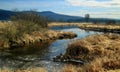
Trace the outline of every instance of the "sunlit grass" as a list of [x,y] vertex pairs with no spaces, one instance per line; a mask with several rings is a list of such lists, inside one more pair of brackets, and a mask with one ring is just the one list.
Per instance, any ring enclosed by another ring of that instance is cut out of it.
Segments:
[[43,68],[37,67],[36,68],[32,68],[24,69],[11,69],[5,68],[0,70],[0,72],[47,72],[46,69],[47,68]]
[[116,70],[120,69],[120,55],[119,57],[120,53],[120,35],[118,34],[94,34],[96,35],[92,35],[80,40],[78,40],[69,45],[66,52],[65,56],[71,56],[71,58],[84,61],[85,63],[86,61],[85,65],[84,65],[81,67],[80,68],[81,72],[105,72],[110,70],[114,72],[114,70],[118,69]]
[[113,25],[109,24],[100,24],[86,23],[66,23],[68,22],[64,23],[58,22],[52,22],[54,23],[50,23],[49,22],[48,27],[57,26],[77,26],[81,28],[91,28],[95,29],[93,28],[106,29],[120,29],[120,25],[118,24],[111,24]]

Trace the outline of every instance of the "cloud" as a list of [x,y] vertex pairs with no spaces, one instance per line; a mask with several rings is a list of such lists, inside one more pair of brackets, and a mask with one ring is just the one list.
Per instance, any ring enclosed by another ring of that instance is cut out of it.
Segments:
[[[120,19],[120,12],[116,12],[115,10],[109,10],[105,12],[103,11],[104,12],[99,12],[98,10],[98,12],[86,10],[80,10],[80,11],[72,15],[78,16],[83,16],[83,18],[85,14],[89,13],[91,18],[109,18]],[[76,14],[77,15],[75,15],[75,14]]]
[[120,13],[118,12],[92,12],[90,13],[91,17],[100,18],[109,18],[120,19]]
[[120,7],[120,1],[118,0],[106,0],[102,1],[94,0],[65,0],[73,6],[85,6],[98,7]]

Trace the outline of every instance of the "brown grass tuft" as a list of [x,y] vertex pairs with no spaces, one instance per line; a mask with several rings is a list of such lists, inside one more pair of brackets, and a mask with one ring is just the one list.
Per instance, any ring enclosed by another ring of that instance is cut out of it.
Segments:
[[67,66],[69,65],[65,65],[63,68],[63,72],[77,72],[75,66],[71,65]]
[[120,35],[116,34],[94,34],[96,35],[89,36],[83,39],[79,40],[76,41],[69,45],[67,49],[66,54],[63,56],[70,56],[74,59],[81,60],[85,62],[87,62],[87,64],[83,65],[80,70],[82,70],[82,72],[102,72],[112,70],[120,69],[120,55],[119,57],[120,53]]

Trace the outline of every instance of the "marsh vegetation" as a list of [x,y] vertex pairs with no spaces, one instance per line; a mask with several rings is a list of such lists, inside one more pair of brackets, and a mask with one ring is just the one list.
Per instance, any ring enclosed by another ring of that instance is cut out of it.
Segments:
[[[28,60],[30,60],[34,61],[34,59],[30,59],[26,56],[30,54],[24,53],[28,51],[24,51],[21,49],[17,50],[17,52],[14,52],[13,48],[25,48],[29,47],[31,48],[25,50],[31,51],[30,50],[30,49],[34,51],[31,52],[33,53],[27,52],[31,54],[35,53],[35,56],[39,54],[44,53],[43,58],[49,59],[54,58],[52,57],[58,55],[62,53],[64,54],[62,56],[66,58],[77,60],[84,62],[84,65],[76,65],[72,63],[66,65],[62,67],[60,71],[67,72],[109,72],[120,71],[120,56],[119,58],[120,52],[120,34],[119,36],[120,25],[108,25],[100,24],[82,23],[49,23],[46,18],[43,17],[38,15],[36,12],[24,12],[26,13],[21,13],[18,15],[13,16],[11,17],[11,21],[5,22],[0,22],[0,52],[3,53],[1,52],[5,50],[1,50],[3,49],[10,48],[10,52],[8,52],[8,54],[10,53],[11,54],[10,56],[14,58],[14,59],[17,58],[18,55],[18,58],[20,53],[22,55],[21,52],[22,51],[24,55],[28,62],[33,63]],[[27,71],[34,72],[47,72],[48,70],[47,68],[42,66],[43,67],[28,68],[22,69],[19,68],[17,69],[1,68],[1,71],[4,72],[14,72],[12,71],[19,72],[29,72]],[[55,30],[50,30],[49,28],[56,26],[62,26],[61,28],[61,31]],[[101,30],[105,30],[101,32],[87,31],[81,30],[80,28],[89,30],[93,30],[95,28]],[[105,31],[106,33],[105,29],[107,30],[118,31],[117,34],[111,33],[109,33],[110,31],[109,32],[104,34]],[[68,29],[64,29],[62,30],[65,26],[77,26],[77,30],[75,27]],[[43,48],[41,49],[49,48],[44,52],[44,50],[41,51],[38,49],[34,53],[35,48]],[[24,60],[25,62],[23,55],[19,57],[23,59],[18,59],[20,60]],[[35,61],[38,60],[42,60],[38,58],[40,57],[36,57]],[[58,70],[56,69],[53,71],[55,72]],[[15,56],[17,57],[11,56],[12,55],[16,55]],[[63,39],[61,40],[56,40],[58,39]],[[73,31],[74,32],[69,32],[69,31]],[[2,58],[2,54],[0,57],[1,58]],[[6,60],[8,59],[10,58],[6,58]],[[76,38],[74,37],[79,36]],[[49,61],[52,62],[54,61]],[[37,52],[38,50],[38,54]]]
[[65,54],[66,57],[68,57],[68,56],[73,59],[78,60],[83,60],[81,61],[85,62],[85,66],[84,64],[81,68],[80,66],[80,72],[105,72],[111,70],[115,70],[120,69],[120,56],[119,58],[120,52],[120,35],[118,34],[94,34],[96,35],[92,35],[80,40],[76,40],[76,41],[69,45],[68,46],[67,50]]
[[54,31],[47,28],[48,24],[48,22],[47,18],[41,16],[35,12],[33,11],[29,11],[31,12],[22,12],[21,14],[21,12],[16,15],[12,16],[11,17],[11,21],[6,22],[8,21],[6,21],[0,22],[0,40],[1,44],[0,45],[1,49],[4,48],[9,48],[19,46],[17,47],[22,46],[29,46],[31,43],[33,46],[33,43],[39,42],[43,43],[50,40],[60,39],[67,38],[72,38],[77,37],[75,36],[77,35],[72,32],[68,32]]

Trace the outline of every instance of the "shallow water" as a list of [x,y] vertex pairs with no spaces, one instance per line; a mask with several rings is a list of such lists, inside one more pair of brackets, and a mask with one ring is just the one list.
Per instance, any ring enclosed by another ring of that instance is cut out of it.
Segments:
[[21,51],[19,50],[15,51],[17,50],[10,52],[12,51],[0,51],[0,68],[6,67],[11,68],[21,68],[36,67],[36,66],[39,67],[47,67],[47,68],[49,72],[53,72],[53,69],[57,69],[57,70],[59,69],[60,70],[65,63],[57,62],[53,62],[52,59],[54,57],[61,54],[64,54],[68,45],[69,44],[77,39],[80,39],[86,37],[86,36],[98,33],[99,33],[101,32],[88,31],[82,30],[78,28],[75,26],[65,26],[63,27],[57,26],[55,27],[49,28],[53,30],[57,30],[66,31],[64,32],[72,31],[77,34],[77,37],[73,39],[67,39],[57,40],[52,43],[53,44],[47,45],[42,49],[39,49],[42,47],[32,48],[31,50],[23,51],[25,50]]

